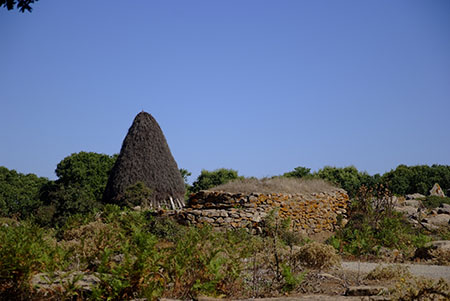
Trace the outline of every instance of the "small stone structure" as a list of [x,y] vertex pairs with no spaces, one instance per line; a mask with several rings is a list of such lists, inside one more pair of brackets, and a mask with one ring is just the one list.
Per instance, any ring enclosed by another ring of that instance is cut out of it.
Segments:
[[179,218],[189,224],[193,225],[206,223],[216,228],[248,228],[257,232],[261,231],[262,221],[267,214],[275,209],[279,217],[283,219],[290,218],[292,229],[310,235],[326,231],[333,231],[341,220],[345,223],[347,216],[347,207],[349,200],[347,193],[340,188],[330,192],[322,193],[289,194],[275,193],[254,193],[248,194],[211,191],[201,191],[191,196],[186,207],[177,214]]

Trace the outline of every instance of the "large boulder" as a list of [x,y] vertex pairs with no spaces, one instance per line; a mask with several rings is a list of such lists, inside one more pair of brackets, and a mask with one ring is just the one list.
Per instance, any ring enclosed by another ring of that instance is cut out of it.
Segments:
[[435,183],[433,187],[430,191],[430,195],[433,196],[445,197],[445,195],[442,189],[438,183]]
[[405,196],[406,198],[406,200],[418,200],[424,198],[425,198],[425,196],[419,193],[415,193],[413,194],[409,194]]
[[169,147],[162,131],[155,119],[149,114],[145,112],[141,112],[135,118],[123,142],[120,153],[109,177],[107,185],[104,193],[104,201],[121,205],[174,209],[180,208],[184,205],[185,185],[177,165],[170,151]]

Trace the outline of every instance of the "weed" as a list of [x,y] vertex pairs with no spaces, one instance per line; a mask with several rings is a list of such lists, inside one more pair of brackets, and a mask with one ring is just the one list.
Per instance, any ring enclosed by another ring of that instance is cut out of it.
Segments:
[[397,282],[392,295],[392,299],[400,301],[419,300],[431,300],[435,301],[442,300],[442,301],[450,299],[450,291],[449,284],[442,278],[438,281],[434,281],[429,279],[417,278],[414,278]]
[[408,279],[412,277],[412,275],[409,271],[409,268],[405,266],[398,265],[394,265],[384,266],[380,265],[367,274],[366,279],[373,280],[402,280]]
[[301,247],[299,251],[294,255],[298,260],[300,264],[306,267],[316,269],[326,269],[335,266],[340,266],[341,258],[336,254],[336,250],[331,246],[315,242],[311,242]]

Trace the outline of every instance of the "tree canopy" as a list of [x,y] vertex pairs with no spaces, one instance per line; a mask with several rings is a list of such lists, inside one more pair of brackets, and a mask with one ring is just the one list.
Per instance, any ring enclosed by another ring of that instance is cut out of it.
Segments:
[[26,11],[31,12],[32,10],[31,4],[38,1],[39,0],[17,0],[19,1],[13,0],[0,0],[0,7],[5,7],[9,10],[11,10],[15,8],[16,7],[19,11],[23,13]]
[[232,180],[240,178],[236,170],[230,169],[220,168],[222,169],[217,169],[213,171],[202,170],[196,181],[192,184],[192,192],[197,192],[201,190],[206,190],[213,187],[220,185]]

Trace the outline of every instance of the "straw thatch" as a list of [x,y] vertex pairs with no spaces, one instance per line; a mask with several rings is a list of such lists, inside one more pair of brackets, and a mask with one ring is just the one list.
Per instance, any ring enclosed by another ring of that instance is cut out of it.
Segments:
[[121,150],[117,160],[111,172],[104,194],[104,201],[122,205],[129,204],[126,199],[128,191],[143,184],[152,191],[150,195],[144,193],[146,199],[140,204],[132,204],[147,207],[177,209],[182,207],[184,203],[185,185],[175,161],[171,153],[163,133],[155,119],[149,114],[145,112],[141,112],[135,118],[123,142]]

